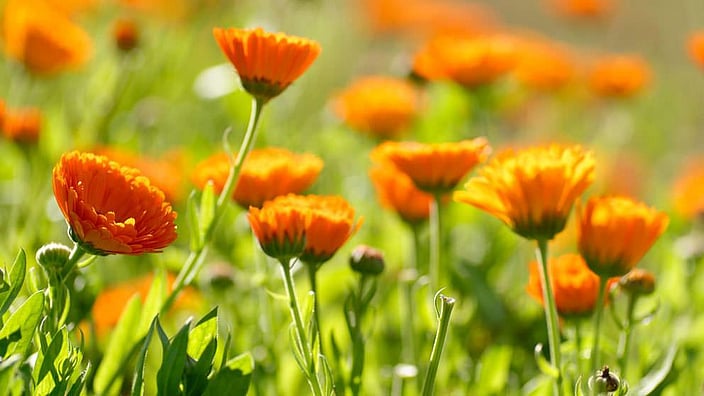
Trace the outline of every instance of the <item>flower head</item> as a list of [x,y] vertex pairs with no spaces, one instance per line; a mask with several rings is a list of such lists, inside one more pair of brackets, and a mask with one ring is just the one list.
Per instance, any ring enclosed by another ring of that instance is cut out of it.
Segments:
[[525,149],[519,151],[507,150],[478,171],[479,175],[469,180],[464,186],[465,190],[454,193],[454,200],[475,206],[501,219],[518,234],[529,239],[549,240],[563,230],[574,202],[592,182],[594,177],[594,157],[592,151],[586,151],[579,146],[568,146],[552,145]]
[[53,188],[56,201],[70,227],[71,237],[86,250],[95,254],[122,254],[135,255],[160,251],[176,239],[175,213],[162,192],[136,169],[123,166],[103,156],[75,151],[63,155],[53,170]]
[[647,62],[638,56],[630,55],[617,55],[600,58],[594,63],[589,73],[589,86],[594,93],[602,97],[611,98],[626,98],[634,96],[642,90],[649,81],[651,73]]
[[612,11],[614,0],[550,0],[555,9],[566,16],[578,18],[600,18],[608,15]]
[[387,162],[377,164],[370,169],[369,174],[375,187],[378,199],[384,207],[394,210],[400,216],[402,220],[410,224],[416,224],[426,220],[429,218],[430,205],[433,199],[432,195],[424,192],[416,188],[412,180],[391,163]]
[[[600,280],[588,267],[581,256],[577,254],[566,254],[548,260],[548,272],[552,281],[554,297],[558,313],[563,316],[583,316],[591,314],[597,303]],[[543,295],[538,262],[532,261],[529,267],[529,282],[526,288],[529,295],[539,302],[543,303]],[[615,278],[608,281],[607,290],[619,280]]]
[[704,70],[704,28],[691,34],[687,43],[689,55],[694,62]]
[[390,77],[371,76],[356,81],[344,91],[335,98],[333,108],[339,117],[343,119],[345,123],[357,130],[379,138],[395,138],[405,130],[418,112],[419,103],[419,96],[415,88],[407,81]]
[[514,72],[517,80],[527,87],[539,91],[553,91],[563,87],[569,83],[573,78],[575,74],[575,67],[574,62],[569,51],[560,44],[543,39],[525,39],[520,42],[517,59],[518,59]]
[[11,109],[4,109],[0,120],[0,130],[5,137],[16,142],[33,143],[37,141],[41,130],[42,120],[42,113],[38,108],[30,107],[29,108]]
[[91,40],[85,31],[75,24],[62,12],[43,0],[7,0],[4,11],[4,48],[8,56],[24,64],[29,71],[37,74],[48,75],[79,67],[87,61],[92,51]]
[[589,266],[594,272],[603,277],[622,276],[629,272],[641,259],[667,227],[669,219],[667,215],[630,198],[618,196],[592,197],[579,211],[579,229],[578,244],[579,250]]
[[485,160],[490,150],[488,142],[485,138],[481,137],[470,140],[466,140],[454,143],[438,143],[426,144],[415,142],[386,142],[377,147],[372,154],[373,157],[384,157],[412,180],[417,188],[427,192],[436,193],[443,193],[453,189],[476,165]]
[[318,43],[309,39],[278,33],[265,32],[260,28],[250,30],[231,28],[214,28],[213,33],[218,44],[238,72],[243,86],[247,92],[259,100],[266,101],[280,94],[309,67],[320,53],[321,49]]
[[691,162],[676,179],[672,189],[674,208],[680,215],[686,218],[691,219],[698,216],[704,216],[704,162]]
[[247,216],[252,229],[259,242],[262,249],[269,256],[277,259],[283,263],[288,263],[292,258],[301,256],[306,245],[306,214],[302,208],[289,204],[287,196],[281,196],[272,200],[264,202],[262,208],[250,207]]
[[[251,151],[245,159],[237,184],[233,193],[233,199],[244,208],[252,206],[261,207],[264,202],[279,196],[291,193],[297,194],[302,192],[313,184],[323,167],[323,161],[318,157],[312,154],[296,154],[281,148],[266,148]],[[208,158],[197,165],[192,174],[192,180],[197,187],[203,188],[208,181],[213,181],[215,192],[220,193],[224,187],[230,168],[229,157],[224,153],[219,153]]]

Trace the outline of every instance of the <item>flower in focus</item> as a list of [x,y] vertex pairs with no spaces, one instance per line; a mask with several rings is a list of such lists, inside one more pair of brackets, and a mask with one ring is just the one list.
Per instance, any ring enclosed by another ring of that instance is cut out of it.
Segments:
[[420,190],[432,193],[443,193],[453,189],[476,165],[485,160],[490,150],[488,142],[485,138],[480,137],[472,140],[466,140],[454,143],[438,143],[426,144],[415,142],[385,142],[373,150],[372,157],[382,161],[384,158],[392,163],[402,172],[407,175]]
[[579,18],[598,18],[607,16],[613,9],[613,0],[550,0],[551,3],[555,10],[567,16]]
[[589,85],[591,90],[598,96],[609,98],[626,98],[634,96],[642,90],[649,81],[651,73],[649,66],[642,58],[632,55],[617,55],[600,58],[593,64],[589,73]]
[[378,163],[370,169],[369,174],[375,187],[377,194],[379,200],[384,207],[392,209],[400,216],[402,220],[410,224],[416,224],[429,219],[430,205],[433,199],[432,195],[424,192],[416,188],[412,180],[392,164],[393,163]]
[[518,52],[517,63],[514,70],[514,74],[518,81],[527,87],[539,91],[554,91],[563,87],[569,83],[574,78],[575,72],[575,67],[574,62],[568,50],[559,44],[543,39],[527,39],[521,41]]
[[247,216],[251,227],[263,251],[269,256],[277,259],[282,263],[288,263],[292,258],[301,256],[306,245],[306,224],[307,216],[304,209],[290,204],[286,195],[264,202],[261,208],[251,206]]
[[689,219],[704,215],[704,162],[691,162],[676,179],[672,189],[673,193],[674,209],[682,216]]
[[[296,154],[281,148],[267,148],[253,150],[249,153],[244,162],[232,197],[242,208],[261,207],[264,202],[279,196],[291,193],[297,194],[302,192],[313,184],[323,167],[323,161],[318,157],[312,154]],[[220,193],[224,187],[230,168],[229,157],[224,153],[220,153],[207,158],[196,166],[192,174],[193,183],[199,188],[204,188],[208,181],[213,181],[215,193]]]
[[592,182],[594,177],[594,154],[590,151],[586,151],[579,145],[565,147],[558,145],[529,148],[518,151],[506,150],[477,172],[479,175],[469,180],[464,187],[464,191],[454,192],[454,200],[472,205],[495,216],[507,224],[514,232],[528,239],[549,240],[563,230],[574,202]]
[[630,198],[619,196],[609,196],[607,197],[592,197],[579,211],[579,227],[578,244],[579,250],[590,268],[597,274],[604,277],[622,276],[629,272],[641,259],[667,227],[669,219],[667,215]]
[[42,120],[42,114],[40,110],[31,106],[30,108],[10,109],[1,109],[0,113],[4,113],[0,117],[0,130],[7,139],[17,142],[28,143],[33,143],[37,141],[41,130]]
[[699,66],[704,70],[704,29],[692,33],[688,41],[688,48],[689,54],[692,60]]
[[113,24],[113,29],[112,31],[114,43],[118,49],[124,52],[129,52],[138,46],[139,42],[139,29],[135,21],[132,19],[121,18],[116,20]]
[[74,23],[62,12],[43,0],[8,0],[5,6],[3,22],[4,34],[4,49],[8,56],[24,64],[30,72],[43,75],[48,75],[77,68],[87,62],[92,51],[91,39],[84,30]]
[[404,80],[390,77],[372,76],[356,81],[334,99],[333,110],[346,124],[357,130],[382,139],[395,138],[408,128],[411,122],[418,112],[419,102],[419,95],[415,88],[408,82]]
[[[597,303],[600,280],[598,276],[591,271],[579,254],[566,254],[548,260],[548,271],[553,287],[553,292],[558,313],[563,316],[586,316],[592,313]],[[529,280],[526,290],[531,297],[543,304],[543,295],[538,262],[534,261],[529,264]],[[607,290],[618,281],[618,277],[608,281]]]
[[220,48],[237,70],[243,86],[246,91],[256,98],[265,102],[281,93],[295,80],[302,75],[317,57],[321,50],[318,43],[309,39],[278,33],[265,32],[260,28],[249,30],[233,28],[214,28],[213,33]]
[[136,169],[123,166],[103,156],[75,151],[63,155],[53,170],[53,188],[56,201],[70,227],[71,238],[92,254],[121,254],[136,255],[144,253],[159,252],[177,238],[175,221],[176,215],[169,203],[165,201],[164,193],[156,187]]
[[632,295],[645,295],[652,294],[655,289],[655,275],[648,271],[640,268],[635,268],[619,279],[619,287],[623,290]]

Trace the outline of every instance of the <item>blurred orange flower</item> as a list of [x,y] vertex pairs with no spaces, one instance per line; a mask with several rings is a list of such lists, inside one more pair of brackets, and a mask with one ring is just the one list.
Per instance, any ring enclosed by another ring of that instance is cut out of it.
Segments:
[[669,219],[667,215],[630,198],[618,196],[592,197],[579,211],[579,229],[578,244],[579,250],[592,271],[603,277],[622,276],[629,272],[641,259],[667,227]]
[[6,112],[6,105],[4,100],[0,99],[0,128],[2,127],[4,120]]
[[262,208],[250,207],[247,215],[251,228],[258,240],[263,251],[269,256],[277,259],[286,265],[292,258],[301,256],[306,244],[306,212],[301,208],[289,204],[287,196],[280,196],[264,203]]
[[[553,287],[553,292],[558,313],[563,316],[569,317],[574,316],[587,316],[591,314],[597,303],[600,280],[598,276],[591,271],[581,256],[577,254],[567,254],[548,259],[548,271]],[[529,280],[526,290],[531,297],[543,304],[543,295],[538,262],[533,260],[529,266]],[[607,283],[607,291],[619,279],[614,277]]]
[[137,47],[139,43],[139,28],[133,19],[121,18],[114,21],[112,32],[114,42],[117,48],[122,51],[128,52]]
[[89,60],[92,50],[92,44],[90,38],[85,31],[75,24],[62,12],[43,0],[8,0],[5,6],[3,22],[4,32],[4,49],[8,56],[24,64],[30,72],[43,75],[48,75],[80,67]]
[[86,250],[94,254],[121,254],[136,255],[144,253],[158,252],[173,242],[177,237],[175,223],[176,214],[165,200],[164,194],[136,169],[123,166],[103,156],[75,151],[63,154],[53,171],[53,188],[56,201],[70,227],[70,236]]
[[688,41],[688,48],[689,54],[693,61],[704,70],[704,28],[691,34]]
[[432,193],[445,193],[453,189],[476,165],[485,160],[490,151],[488,141],[482,137],[470,140],[448,143],[435,143],[427,144],[415,142],[384,142],[372,151],[372,157],[382,161],[386,158],[411,179],[418,189]]
[[249,30],[233,28],[214,28],[213,33],[220,48],[237,70],[244,89],[257,99],[265,102],[281,93],[311,65],[320,53],[321,49],[318,43],[309,39],[278,33],[265,32],[260,28]]
[[647,62],[639,56],[631,55],[614,55],[600,58],[593,64],[589,73],[589,85],[591,90],[597,95],[608,98],[625,98],[634,96],[642,90],[650,80],[651,76],[650,68]]
[[479,175],[469,180],[464,186],[465,190],[454,192],[454,200],[472,205],[495,216],[507,224],[514,232],[528,239],[549,240],[564,229],[574,202],[593,181],[595,161],[593,153],[577,145],[566,147],[555,144],[549,146],[528,148],[518,151],[506,150],[478,171]]
[[42,113],[38,108],[30,107],[29,108],[11,109],[7,109],[3,108],[0,113],[4,113],[0,117],[0,129],[5,137],[13,141],[25,143],[33,143],[37,141],[41,130],[42,120]]
[[567,16],[585,18],[596,18],[603,17],[612,12],[614,0],[550,0],[551,5],[555,8],[555,10]]
[[359,131],[364,132],[381,139],[389,139],[397,137],[408,128],[419,109],[419,95],[415,88],[406,80],[389,77],[375,76],[369,76],[356,81],[334,98],[333,109],[338,116],[343,119],[346,124]]
[[[323,167],[323,161],[318,157],[312,154],[296,154],[281,148],[267,148],[252,150],[245,159],[232,198],[242,207],[246,209],[252,206],[261,207],[264,202],[285,194],[302,192],[313,184]],[[197,165],[192,174],[192,181],[200,189],[204,188],[208,181],[213,181],[215,193],[221,193],[229,172],[230,165],[228,156],[224,153],[218,153],[206,159]]]
[[371,168],[369,174],[375,187],[377,194],[379,200],[383,206],[393,210],[400,216],[402,220],[410,224],[416,224],[429,219],[429,210],[433,197],[429,194],[417,189],[410,178],[400,171],[391,163],[378,163]]
[[674,209],[683,217],[690,219],[700,215],[704,215],[704,162],[691,162],[676,179],[672,190],[673,194]]
[[448,79],[470,89],[491,83],[506,75],[514,68],[517,60],[517,53],[516,40],[504,34],[494,34],[478,36],[454,35],[443,35],[430,40],[421,50],[417,52],[414,61],[414,73],[429,80]]
[[571,55],[567,49],[558,43],[543,39],[521,39],[518,51],[517,63],[514,72],[517,80],[527,87],[539,91],[553,91],[561,88],[571,82],[575,75],[575,65]]

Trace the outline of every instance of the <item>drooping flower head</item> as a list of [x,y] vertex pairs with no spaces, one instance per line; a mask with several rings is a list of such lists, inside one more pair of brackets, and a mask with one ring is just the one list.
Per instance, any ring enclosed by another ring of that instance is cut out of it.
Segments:
[[574,202],[592,182],[594,177],[594,154],[577,145],[573,146],[548,145],[550,146],[529,148],[518,151],[508,150],[499,155],[478,171],[479,175],[469,180],[464,186],[465,190],[454,192],[454,200],[472,205],[495,216],[507,224],[514,232],[528,239],[549,240],[563,230]]
[[704,29],[695,32],[690,35],[687,45],[689,54],[692,60],[700,67],[704,70]]
[[373,157],[384,157],[409,177],[420,190],[432,193],[445,193],[455,188],[458,183],[478,164],[484,161],[489,153],[490,149],[488,142],[485,138],[481,137],[471,140],[448,143],[433,143],[427,144],[415,142],[385,142],[377,147],[372,154]]
[[347,124],[354,129],[382,139],[391,139],[397,137],[406,130],[418,112],[419,104],[419,95],[415,88],[405,80],[389,77],[371,76],[357,80],[334,99],[333,110]]
[[394,210],[404,222],[411,224],[417,224],[428,219],[430,212],[430,205],[433,199],[431,195],[416,188],[412,180],[405,174],[397,169],[392,163],[386,162],[376,163],[370,170],[369,175],[375,187],[378,199],[384,207]]
[[619,196],[609,196],[605,197],[592,197],[579,211],[579,229],[578,244],[579,250],[590,268],[597,274],[604,277],[622,276],[632,270],[667,227],[669,219],[666,214],[630,198]]
[[[318,157],[312,154],[297,154],[281,148],[253,149],[245,159],[232,197],[242,208],[261,207],[264,202],[279,196],[291,193],[298,194],[305,190],[313,184],[323,167],[323,161]],[[220,193],[224,187],[230,168],[229,157],[224,153],[218,153],[206,159],[197,165],[192,174],[193,183],[199,188],[204,188],[208,181],[212,181],[216,193]]]
[[250,225],[264,252],[269,256],[277,259],[283,263],[288,263],[292,258],[300,257],[306,245],[306,212],[301,208],[289,203],[286,196],[280,196],[264,203],[261,208],[251,206],[247,215]]
[[42,122],[42,113],[38,108],[32,107],[27,108],[5,109],[0,119],[0,130],[5,137],[10,140],[23,143],[35,143],[39,138]]
[[[577,254],[566,254],[548,260],[548,271],[552,284],[553,292],[558,313],[563,316],[586,316],[592,313],[597,303],[600,280],[599,276],[593,273],[586,264],[581,256]],[[544,303],[538,261],[532,261],[529,266],[529,280],[526,290],[530,296],[542,304]],[[618,281],[618,277],[608,281],[607,290]]]
[[5,6],[3,19],[4,35],[4,49],[8,56],[22,63],[32,73],[43,75],[49,75],[76,68],[88,61],[92,51],[91,39],[84,30],[74,23],[62,12],[44,0],[8,0]]
[[53,187],[55,199],[69,226],[71,237],[87,251],[96,254],[121,254],[136,255],[144,253],[159,252],[177,238],[175,221],[176,213],[165,199],[164,194],[136,169],[123,166],[103,156],[75,151],[63,155],[53,170]]
[[607,98],[626,98],[634,96],[642,90],[650,80],[651,76],[650,68],[647,62],[639,56],[631,55],[614,55],[597,59],[595,63],[593,64],[589,73],[589,84],[590,88],[596,95]]
[[217,43],[236,69],[246,91],[259,100],[266,101],[280,94],[295,80],[302,75],[317,57],[321,50],[320,45],[316,42],[306,38],[287,35],[283,33],[270,33],[258,28],[251,30],[232,28],[214,28],[213,33]]

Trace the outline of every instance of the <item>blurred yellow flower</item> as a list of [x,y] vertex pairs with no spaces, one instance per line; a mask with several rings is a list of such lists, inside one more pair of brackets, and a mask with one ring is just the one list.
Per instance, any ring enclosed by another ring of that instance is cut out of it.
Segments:
[[631,55],[613,55],[596,59],[589,72],[589,84],[590,88],[596,95],[607,98],[627,98],[635,95],[642,91],[651,78],[650,68],[647,62],[639,56]]
[[622,276],[632,270],[667,227],[669,220],[667,215],[630,198],[619,196],[608,196],[606,197],[592,197],[579,211],[579,223],[578,244],[579,250],[592,271],[602,277]]
[[464,186],[465,190],[454,192],[454,200],[472,205],[495,216],[507,224],[514,232],[528,239],[549,240],[564,229],[572,207],[575,201],[594,180],[594,154],[590,151],[586,151],[579,145],[566,147],[554,144],[549,146],[529,148],[518,151],[508,150],[502,153],[477,172],[479,175],[469,180]]
[[695,32],[690,35],[687,45],[689,54],[692,60],[700,67],[704,70],[704,29]]

